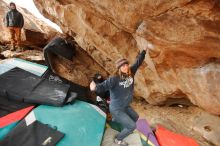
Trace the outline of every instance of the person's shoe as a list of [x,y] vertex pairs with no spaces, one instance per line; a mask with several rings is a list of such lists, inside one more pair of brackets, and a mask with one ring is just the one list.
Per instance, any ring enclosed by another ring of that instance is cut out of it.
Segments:
[[117,140],[119,139],[115,138],[114,143],[120,146],[128,146],[128,143],[122,140]]

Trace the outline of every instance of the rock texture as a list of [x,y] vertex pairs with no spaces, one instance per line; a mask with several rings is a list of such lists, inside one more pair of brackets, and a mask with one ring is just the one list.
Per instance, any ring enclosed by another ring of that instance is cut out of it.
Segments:
[[220,135],[219,134],[219,126],[220,119],[218,116],[214,116],[208,113],[200,108],[194,106],[184,107],[174,106],[170,107],[162,106],[155,106],[148,104],[145,103],[147,102],[139,101],[135,100],[132,105],[140,115],[140,118],[146,118],[151,126],[155,128],[159,124],[176,133],[190,137],[196,140],[199,145],[200,146],[219,146]]
[[28,50],[20,52],[15,52],[8,50],[1,52],[0,56],[1,55],[4,56],[6,58],[19,58],[30,61],[35,62],[43,62],[45,60],[43,55],[42,51],[36,50]]
[[[19,11],[23,14],[25,23],[24,25],[24,29],[22,31],[22,44],[26,45],[27,46],[43,46],[48,42],[46,41],[55,35],[56,35],[57,31],[49,26],[45,23],[34,16],[29,12],[26,9],[20,8],[17,6],[18,11]],[[0,42],[3,43],[8,42],[10,38],[9,32],[8,31],[3,22],[3,20],[6,14],[9,10],[8,5],[2,0],[0,0],[0,21],[1,19],[0,27],[1,31],[0,32]]]
[[[148,52],[145,60],[136,77],[135,95],[145,98],[151,104],[163,104],[169,98],[188,98],[194,104],[216,115],[220,115],[220,47],[220,0],[214,0],[139,0],[137,1],[131,0],[53,0],[47,1],[39,0],[34,0],[35,4],[46,17],[55,22],[60,26],[64,33],[74,36],[76,41],[93,59],[98,64],[102,67],[101,73],[104,70],[111,74],[115,71],[114,63],[117,58],[124,57],[129,59],[131,63],[135,60],[135,57],[141,48],[145,47],[146,42],[150,42],[154,45],[154,49]],[[83,81],[88,85],[88,80],[83,80],[85,76],[81,76]],[[94,62],[89,61],[87,66],[92,66]],[[83,67],[78,69],[83,73]],[[87,79],[90,77],[86,75]]]
[[220,118],[218,118],[215,116],[205,113],[201,113],[200,115],[196,116],[193,122],[194,122],[192,127],[193,129],[194,130],[199,133],[206,139],[209,141],[210,141],[217,146],[219,146],[220,144],[220,134],[219,136],[220,130],[219,124],[220,122]]

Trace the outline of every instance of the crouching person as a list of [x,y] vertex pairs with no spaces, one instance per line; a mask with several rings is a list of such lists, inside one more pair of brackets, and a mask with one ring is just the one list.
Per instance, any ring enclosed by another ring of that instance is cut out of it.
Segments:
[[114,120],[123,126],[123,130],[116,136],[114,142],[119,145],[122,146],[126,146],[128,145],[123,139],[133,132],[136,128],[136,121],[138,120],[139,116],[132,108],[130,105],[132,101],[133,97],[134,87],[134,77],[136,73],[137,70],[142,63],[145,57],[146,52],[145,48],[138,56],[135,63],[131,66],[129,66],[129,62],[125,59],[120,59],[116,61],[116,66],[118,70],[116,75],[112,77],[110,77],[106,80],[100,84],[96,84],[93,80],[90,84],[90,87],[91,91],[101,92],[110,91],[110,107],[109,105],[111,115]]

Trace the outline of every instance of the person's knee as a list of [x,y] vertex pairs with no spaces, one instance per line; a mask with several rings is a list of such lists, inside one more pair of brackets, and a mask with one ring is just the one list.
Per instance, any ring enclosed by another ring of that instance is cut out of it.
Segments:
[[134,123],[130,123],[129,127],[128,128],[131,132],[135,130],[136,128],[136,124]]
[[136,123],[139,118],[139,116],[138,113],[135,119],[135,121]]
[[135,123],[136,123],[139,118],[139,115],[137,114],[133,114],[133,117],[131,117]]

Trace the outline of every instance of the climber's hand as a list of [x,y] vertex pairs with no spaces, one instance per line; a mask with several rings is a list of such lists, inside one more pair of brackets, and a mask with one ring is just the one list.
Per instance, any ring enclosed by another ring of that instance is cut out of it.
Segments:
[[145,49],[144,50],[146,51],[150,49],[153,49],[155,47],[150,43],[148,41],[148,43]]
[[145,46],[144,51],[148,52],[146,51],[150,48],[146,47]]
[[91,91],[95,91],[96,85],[96,84],[93,80],[90,84],[90,89]]

